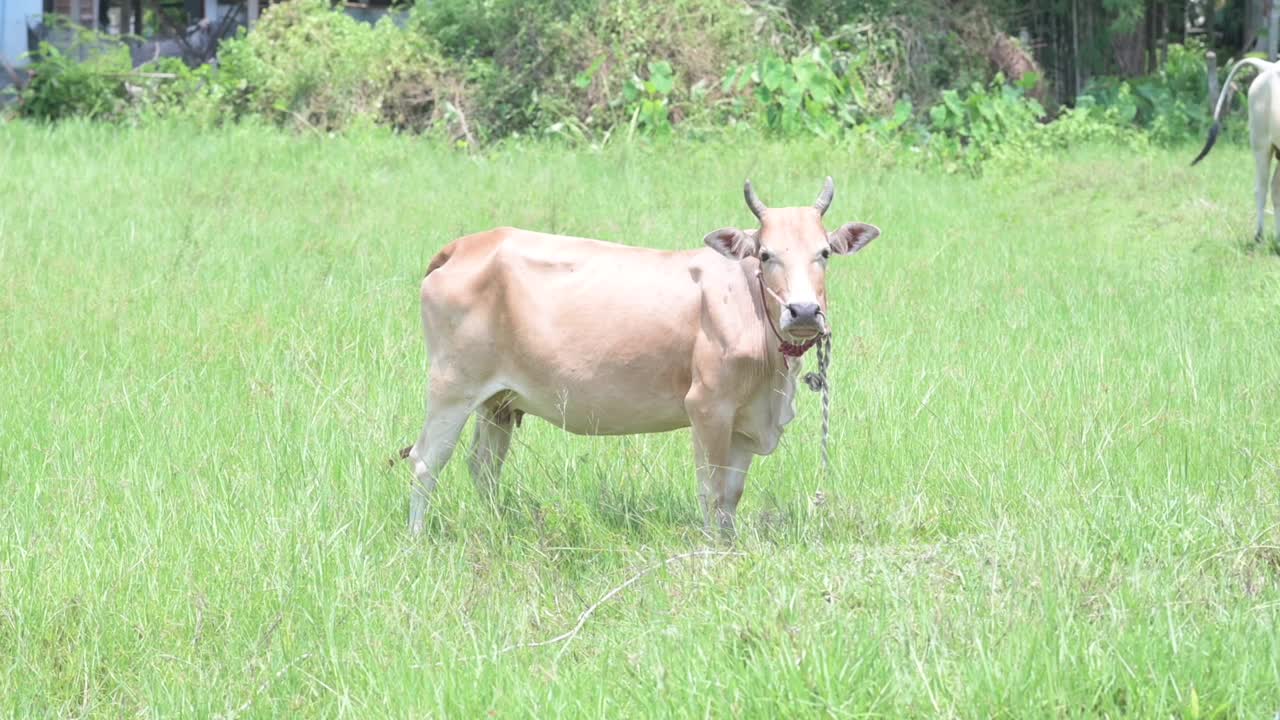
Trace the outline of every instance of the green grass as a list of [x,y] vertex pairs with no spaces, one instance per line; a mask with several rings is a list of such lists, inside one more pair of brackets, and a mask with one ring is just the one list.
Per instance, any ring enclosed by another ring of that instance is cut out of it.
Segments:
[[[0,125],[0,712],[9,716],[206,717],[245,707],[246,716],[448,717],[1271,717],[1280,706],[1280,257],[1246,247],[1252,224],[1251,162],[1242,147],[1224,146],[1198,168],[1186,167],[1193,151],[1141,155],[1100,148],[973,180],[881,164],[822,144],[691,145],[596,154],[516,147],[473,158],[407,139],[304,139],[248,129],[212,132]],[[697,247],[708,230],[749,220],[739,188],[748,173],[770,205],[810,203],[828,172],[838,181],[831,221],[872,221],[885,233],[862,254],[833,263],[829,284],[836,333],[831,478],[818,474],[819,402],[806,390],[778,453],[754,464],[741,509],[738,555],[681,561],[647,575],[599,608],[570,643],[498,652],[564,633],[593,602],[653,562],[704,547],[687,433],[604,439],[570,437],[533,418],[519,431],[497,508],[482,504],[458,453],[438,488],[427,534],[415,542],[406,531],[410,468],[386,460],[420,430],[425,367],[416,291],[429,257],[455,235],[505,224],[670,248]]]

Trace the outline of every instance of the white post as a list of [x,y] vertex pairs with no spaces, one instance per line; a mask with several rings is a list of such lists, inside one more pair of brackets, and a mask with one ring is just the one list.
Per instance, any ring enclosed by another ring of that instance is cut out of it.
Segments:
[[82,4],[81,0],[71,0],[70,5],[70,18],[72,22],[78,25],[82,23]]
[[259,15],[259,0],[247,0],[246,4],[247,20],[247,25],[250,30],[255,25]]
[[218,22],[218,7],[217,0],[204,0],[203,4],[204,8],[204,18],[212,24]]

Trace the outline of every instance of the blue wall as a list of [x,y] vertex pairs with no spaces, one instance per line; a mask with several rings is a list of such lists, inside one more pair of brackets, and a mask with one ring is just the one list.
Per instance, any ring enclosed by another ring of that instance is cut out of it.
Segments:
[[0,56],[14,66],[24,64],[20,57],[28,51],[27,42],[27,18],[42,15],[42,0],[0,0]]

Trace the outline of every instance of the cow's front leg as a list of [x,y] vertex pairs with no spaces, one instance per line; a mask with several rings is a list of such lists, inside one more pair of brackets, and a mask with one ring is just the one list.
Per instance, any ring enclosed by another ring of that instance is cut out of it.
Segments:
[[732,534],[734,529],[734,515],[745,484],[745,478],[753,455],[744,447],[741,439],[733,435],[733,407],[707,406],[687,401],[690,411],[696,471],[699,484],[699,496],[704,518],[704,530],[710,534],[714,523],[724,534]]
[[718,510],[718,519],[722,532],[732,535],[734,531],[734,525],[737,505],[744,491],[746,478],[753,458],[753,453],[745,447],[746,441],[742,436],[734,434],[731,438],[727,460],[724,464],[716,469],[720,487],[720,500]]

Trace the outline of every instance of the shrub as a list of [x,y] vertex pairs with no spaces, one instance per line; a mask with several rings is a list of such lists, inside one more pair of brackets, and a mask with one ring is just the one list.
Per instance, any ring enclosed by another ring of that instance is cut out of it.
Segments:
[[449,108],[462,104],[463,87],[451,78],[445,63],[422,36],[402,30],[386,17],[373,27],[330,7],[326,0],[296,0],[270,6],[253,32],[223,43],[214,93],[233,115],[255,114],[284,125],[325,130],[339,130],[359,121],[381,122],[404,129],[422,130],[449,116]]
[[95,33],[78,33],[69,52],[87,57],[80,61],[45,41],[41,43],[30,64],[30,80],[19,95],[19,111],[23,116],[49,121],[73,117],[96,119],[116,119],[126,105],[124,78],[132,68],[127,47],[118,42],[107,40]]
[[802,53],[789,59],[768,51],[757,62],[732,69],[724,79],[723,86],[726,91],[741,91],[749,87],[763,117],[764,127],[777,134],[790,135],[808,133],[829,137],[843,129],[853,127],[865,118],[867,99],[866,86],[858,70],[867,61],[864,54],[838,50],[831,44],[820,41]]
[[1157,73],[1147,77],[1125,80],[1112,77],[1101,77],[1091,80],[1077,100],[1077,107],[1088,111],[1095,120],[1133,126],[1148,130],[1153,141],[1165,144],[1178,143],[1200,138],[1207,129],[1211,119],[1206,109],[1204,83],[1205,49],[1199,41],[1192,40],[1184,45],[1170,44],[1166,60]]
[[467,61],[467,79],[475,89],[474,116],[490,138],[573,127],[575,133],[589,133],[634,124],[643,132],[665,133],[670,126],[690,120],[711,120],[718,108],[717,86],[726,66],[754,56],[757,14],[735,0],[673,0],[667,3],[651,3],[644,0],[562,0],[544,3],[528,3],[506,0],[477,3],[466,0],[435,0],[415,5],[415,25],[420,32],[438,40],[446,51]]
[[930,151],[941,160],[948,171],[960,169],[976,172],[982,163],[1001,152],[1003,148],[1022,149],[1035,144],[1035,134],[1045,113],[1039,102],[1025,96],[1025,90],[1034,86],[1038,79],[1028,74],[1016,85],[1005,84],[1003,76],[998,75],[987,87],[975,82],[964,95],[954,90],[943,91],[942,102],[929,109]]

